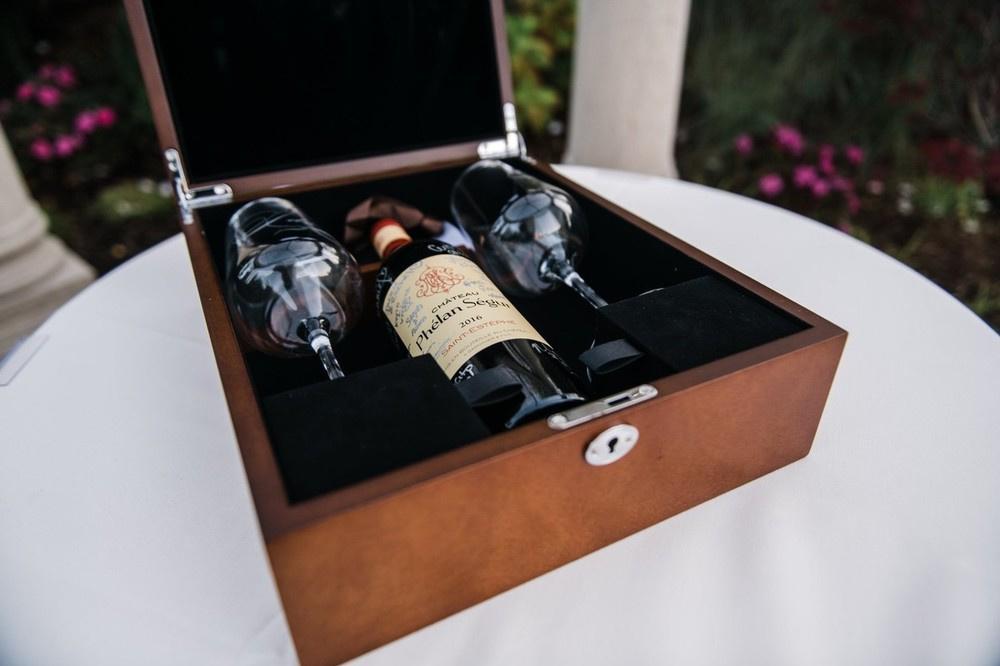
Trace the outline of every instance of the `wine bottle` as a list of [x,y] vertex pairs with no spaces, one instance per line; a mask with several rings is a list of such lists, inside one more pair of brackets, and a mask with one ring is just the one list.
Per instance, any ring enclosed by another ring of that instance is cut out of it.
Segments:
[[376,279],[377,308],[402,348],[412,357],[429,353],[491,428],[511,428],[527,420],[583,400],[567,365],[476,264],[449,244],[432,240],[414,241],[397,221],[384,218],[371,227],[372,244],[383,262]]

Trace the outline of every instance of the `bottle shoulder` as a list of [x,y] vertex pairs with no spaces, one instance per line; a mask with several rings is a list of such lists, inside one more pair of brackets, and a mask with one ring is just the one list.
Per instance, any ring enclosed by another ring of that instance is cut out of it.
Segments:
[[409,243],[399,248],[383,261],[383,265],[398,270],[403,269],[421,260],[439,255],[457,256],[468,259],[464,254],[450,244],[433,240],[418,240]]

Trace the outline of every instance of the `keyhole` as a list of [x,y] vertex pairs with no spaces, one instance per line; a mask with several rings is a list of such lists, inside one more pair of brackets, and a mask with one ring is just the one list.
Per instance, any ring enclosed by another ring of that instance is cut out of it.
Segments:
[[599,467],[613,463],[628,454],[635,445],[639,437],[638,430],[633,426],[626,424],[620,424],[611,427],[601,433],[590,442],[584,453],[585,461],[591,465]]

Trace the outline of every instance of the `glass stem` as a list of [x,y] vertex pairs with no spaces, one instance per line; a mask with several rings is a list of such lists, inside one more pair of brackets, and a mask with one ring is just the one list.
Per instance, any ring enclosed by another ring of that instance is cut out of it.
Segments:
[[319,357],[330,380],[334,380],[343,377],[344,373],[333,351],[329,335],[320,318],[310,317],[304,322],[308,337],[309,344]]
[[561,282],[571,288],[592,306],[596,309],[606,306],[608,302],[601,297],[588,285],[574,268],[570,262],[563,259],[550,259],[543,270],[543,275],[548,279]]

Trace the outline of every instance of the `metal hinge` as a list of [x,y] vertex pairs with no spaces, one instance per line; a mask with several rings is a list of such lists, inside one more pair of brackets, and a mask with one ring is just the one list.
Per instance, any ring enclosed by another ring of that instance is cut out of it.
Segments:
[[176,199],[181,212],[183,224],[189,224],[193,221],[192,210],[229,203],[233,200],[233,190],[229,185],[224,183],[196,188],[190,188],[181,162],[179,153],[176,149],[170,148],[163,153],[173,181]]
[[522,136],[518,131],[515,108],[513,103],[508,102],[503,104],[503,113],[505,129],[505,137],[503,138],[480,143],[477,150],[480,159],[499,159],[526,156],[526,147]]

